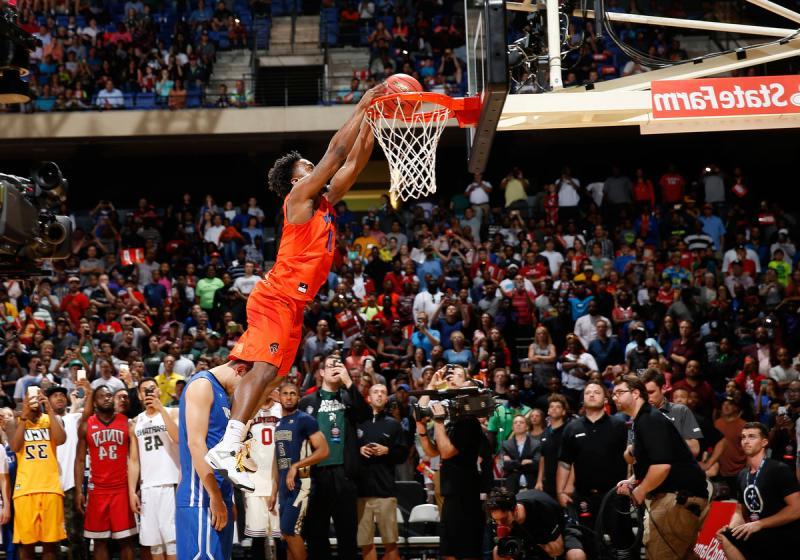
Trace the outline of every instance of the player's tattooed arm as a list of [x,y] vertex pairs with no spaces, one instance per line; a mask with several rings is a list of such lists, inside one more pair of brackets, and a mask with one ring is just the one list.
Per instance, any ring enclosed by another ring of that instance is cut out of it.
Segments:
[[346,161],[342,167],[336,172],[331,181],[329,190],[325,195],[328,199],[334,205],[340,201],[352,187],[368,162],[371,155],[374,143],[374,136],[370,127],[366,122],[363,122],[355,143],[349,153]]

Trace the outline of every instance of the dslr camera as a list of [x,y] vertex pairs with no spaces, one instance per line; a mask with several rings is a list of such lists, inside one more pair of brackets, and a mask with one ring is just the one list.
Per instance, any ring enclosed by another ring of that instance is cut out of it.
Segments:
[[510,536],[511,527],[503,526],[496,526],[496,538],[497,556],[512,558],[515,560],[523,560],[531,556],[535,553],[533,546],[527,543],[524,538]]

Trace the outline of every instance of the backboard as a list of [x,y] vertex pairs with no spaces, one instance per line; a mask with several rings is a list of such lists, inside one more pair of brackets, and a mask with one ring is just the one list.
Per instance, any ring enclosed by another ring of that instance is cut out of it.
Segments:
[[481,101],[481,110],[477,125],[467,129],[468,141],[468,170],[473,173],[482,172],[486,167],[492,143],[508,92],[509,84],[508,80],[505,0],[465,0],[465,27],[467,78],[468,78],[467,96],[479,96]]

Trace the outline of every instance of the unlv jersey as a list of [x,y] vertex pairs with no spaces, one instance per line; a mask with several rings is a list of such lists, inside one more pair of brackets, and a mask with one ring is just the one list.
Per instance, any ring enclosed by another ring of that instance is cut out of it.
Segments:
[[336,237],[336,215],[333,207],[326,197],[322,196],[318,207],[309,221],[302,224],[293,224],[286,220],[286,203],[283,207],[284,224],[276,262],[265,278],[266,284],[284,294],[295,299],[306,301],[312,300],[326,280],[332,264]]
[[249,444],[251,457],[259,467],[253,478],[255,489],[252,495],[266,497],[270,496],[272,491],[272,472],[274,456],[274,430],[282,414],[282,408],[279,403],[275,403],[268,409],[261,408],[254,418],[250,429],[251,439]]
[[173,442],[168,433],[167,428],[161,413],[150,416],[144,411],[137,416],[135,422],[135,433],[137,440],[139,455],[141,484],[141,488],[145,488],[166,485],[177,485],[180,478],[178,451],[177,444]]
[[89,488],[95,491],[127,491],[127,465],[129,445],[128,418],[121,414],[115,414],[108,424],[103,423],[95,413],[87,421],[86,441],[90,460],[90,484]]

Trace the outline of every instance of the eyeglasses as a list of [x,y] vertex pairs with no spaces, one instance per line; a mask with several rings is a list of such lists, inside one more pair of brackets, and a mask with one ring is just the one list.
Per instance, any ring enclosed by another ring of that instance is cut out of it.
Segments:
[[633,392],[630,390],[616,390],[612,392],[612,398],[616,398],[621,396],[623,394]]

